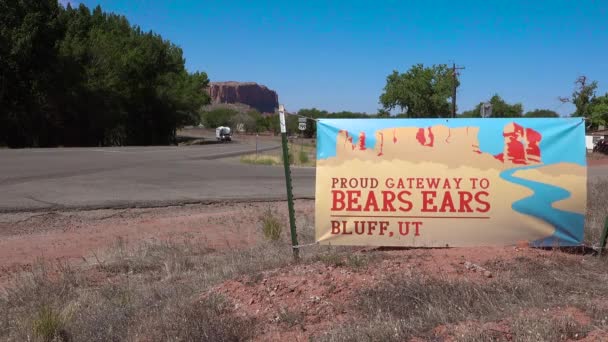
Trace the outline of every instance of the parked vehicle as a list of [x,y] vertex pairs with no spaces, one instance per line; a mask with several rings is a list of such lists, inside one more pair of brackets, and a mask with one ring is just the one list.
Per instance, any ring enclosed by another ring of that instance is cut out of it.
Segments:
[[601,139],[597,141],[593,149],[594,152],[599,152],[603,153],[608,154],[608,140],[604,139]]
[[221,127],[216,128],[216,140],[220,141],[221,142],[231,141],[232,139],[231,137],[232,135],[230,127],[223,126],[219,126]]

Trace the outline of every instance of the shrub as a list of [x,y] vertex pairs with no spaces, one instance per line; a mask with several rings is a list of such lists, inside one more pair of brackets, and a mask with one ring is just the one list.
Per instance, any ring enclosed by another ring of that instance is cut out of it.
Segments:
[[65,327],[65,323],[63,317],[51,307],[47,305],[43,305],[37,313],[32,322],[33,335],[39,337],[45,342],[51,342],[68,341],[69,339]]
[[148,337],[152,341],[245,341],[250,340],[253,335],[255,324],[253,319],[235,316],[231,304],[224,298],[218,295],[212,295],[206,298],[193,303],[186,301],[173,304],[164,312],[166,318],[156,324],[150,329],[153,333]]
[[265,238],[272,241],[276,241],[280,238],[282,231],[283,227],[281,223],[274,212],[269,208],[261,215],[260,219],[262,222],[262,230]]
[[299,160],[301,164],[305,164],[309,162],[309,158],[308,153],[302,150],[299,153]]
[[243,163],[247,164],[264,165],[278,165],[282,163],[281,159],[275,156],[267,155],[258,155],[260,156],[252,155],[246,155],[241,157],[240,161]]

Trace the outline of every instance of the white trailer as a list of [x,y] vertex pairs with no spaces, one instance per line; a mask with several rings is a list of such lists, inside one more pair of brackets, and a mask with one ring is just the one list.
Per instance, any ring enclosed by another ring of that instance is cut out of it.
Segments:
[[227,141],[231,141],[231,131],[230,127],[222,126],[216,128],[216,140],[217,140],[221,142]]

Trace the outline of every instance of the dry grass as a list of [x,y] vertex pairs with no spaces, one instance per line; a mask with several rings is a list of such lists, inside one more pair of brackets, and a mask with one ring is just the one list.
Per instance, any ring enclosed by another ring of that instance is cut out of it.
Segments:
[[[526,314],[527,310],[569,306],[581,308],[593,318],[593,326],[606,326],[606,313],[598,308],[594,301],[608,299],[608,264],[605,259],[591,258],[581,261],[567,258],[555,252],[554,256],[546,259],[536,259],[522,258],[509,264],[491,264],[487,267],[499,272],[500,276],[489,282],[475,282],[460,278],[455,280],[419,274],[411,276],[401,276],[391,277],[376,287],[363,290],[354,306],[359,314],[348,324],[318,336],[319,341],[401,341],[416,337],[427,339],[435,338],[433,328],[470,321],[486,322],[516,318],[510,322],[511,333],[514,341],[562,340],[584,336],[588,329],[580,326],[574,320],[544,315],[540,317]],[[494,330],[473,329],[457,340],[499,340]]]
[[276,213],[269,207],[260,217],[259,219],[262,225],[262,233],[266,239],[271,241],[275,241],[280,240],[283,229],[283,224],[280,220]]
[[241,157],[240,161],[243,163],[249,164],[264,165],[282,165],[282,160],[280,157],[272,155],[257,155],[254,154],[250,155],[246,155]]
[[608,212],[608,180],[604,179],[589,184],[588,189],[588,193],[587,210],[585,226],[585,243],[590,246],[598,246]]
[[[316,149],[314,146],[306,145],[301,145],[297,143],[289,143],[289,160],[291,165],[296,166],[316,166]],[[251,154],[242,156],[239,160],[243,163],[262,165],[269,165],[274,166],[283,165],[283,157],[282,150],[269,151],[257,154]]]
[[289,259],[289,249],[263,245],[257,248],[229,253],[211,253],[204,248],[195,248],[187,244],[148,243],[133,249],[126,249],[122,242],[117,242],[117,246],[102,257],[99,264],[92,266],[89,270],[99,272],[104,279],[101,283],[86,278],[87,272],[77,272],[65,267],[61,268],[44,263],[37,264],[33,271],[23,275],[0,301],[0,311],[6,314],[1,323],[0,340],[15,341],[126,341],[141,338],[150,341],[236,341],[245,339],[253,333],[253,321],[237,317],[230,302],[219,298],[197,298],[209,287],[223,280],[243,274],[281,266],[287,263]]
[[[153,241],[131,246],[119,238],[111,249],[96,257],[96,262],[83,269],[75,269],[61,263],[37,262],[31,271],[20,275],[3,296],[0,292],[0,340],[5,341],[72,341],[233,341],[246,340],[256,332],[256,321],[240,317],[229,300],[219,297],[200,298],[210,287],[228,279],[245,275],[255,278],[263,271],[287,266],[292,263],[291,247],[284,233],[277,241],[265,241],[254,247],[226,252],[214,252],[204,245],[189,242]],[[300,252],[303,262],[315,261],[314,257],[322,250],[326,253],[346,253],[353,249],[313,246]],[[293,327],[304,320],[300,314],[285,309],[279,318],[281,322]],[[313,243],[314,231],[310,224],[300,222],[299,237],[301,243]]]

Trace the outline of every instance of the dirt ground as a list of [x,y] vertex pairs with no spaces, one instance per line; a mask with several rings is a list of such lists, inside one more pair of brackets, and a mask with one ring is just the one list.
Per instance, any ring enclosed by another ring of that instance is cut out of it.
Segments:
[[[28,270],[37,259],[70,261],[77,264],[85,263],[95,258],[95,254],[108,249],[119,239],[129,244],[138,244],[145,241],[164,240],[188,241],[200,242],[215,250],[223,250],[254,245],[259,239],[255,225],[261,212],[271,207],[279,212],[286,210],[284,203],[254,203],[224,203],[170,207],[115,210],[63,211],[40,213],[26,213],[0,214],[0,284],[16,272]],[[299,210],[309,212],[313,210],[314,201],[298,202]]]
[[604,165],[608,165],[608,155],[596,153],[593,154],[588,157],[588,165],[591,166]]

